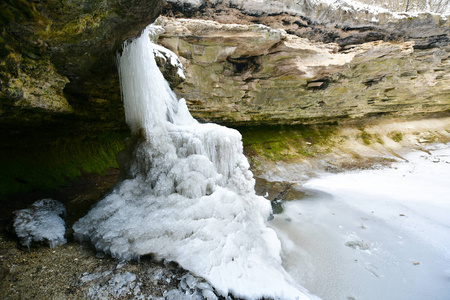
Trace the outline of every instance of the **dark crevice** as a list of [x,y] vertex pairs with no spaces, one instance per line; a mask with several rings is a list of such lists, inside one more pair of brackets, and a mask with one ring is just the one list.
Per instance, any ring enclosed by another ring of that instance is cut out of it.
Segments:
[[260,68],[260,66],[257,62],[257,57],[255,56],[247,57],[243,57],[235,58],[229,57],[226,59],[233,67],[233,72],[236,73],[242,73],[248,71],[254,72],[258,72]]

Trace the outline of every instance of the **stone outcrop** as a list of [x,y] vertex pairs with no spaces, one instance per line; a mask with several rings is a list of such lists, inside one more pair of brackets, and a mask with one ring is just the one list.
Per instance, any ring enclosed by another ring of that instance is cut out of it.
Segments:
[[159,39],[160,43],[180,56],[186,69],[187,80],[176,88],[177,95],[185,98],[194,116],[202,120],[235,125],[317,123],[332,121],[344,118],[385,115],[396,116],[424,115],[434,113],[448,112],[450,108],[450,48],[443,35],[443,47],[423,46],[420,40],[373,41],[353,44],[316,42],[288,33],[283,29],[274,29],[264,25],[226,24],[206,20],[188,19],[160,18],[159,23],[167,30]]
[[[125,127],[114,56],[123,41],[134,36],[146,25],[154,20],[162,6],[162,1],[150,0],[94,1],[30,2],[8,0],[1,3],[0,72],[0,126],[5,129],[0,132],[0,137],[7,138],[12,133],[35,132],[37,126],[52,127],[76,131]],[[285,55],[299,56],[290,47],[302,38],[308,39],[320,53],[328,52],[342,57],[359,53],[356,45],[379,41],[392,42],[392,48],[405,48],[399,42],[412,41],[414,49],[424,49],[419,56],[437,58],[429,68],[438,70],[435,77],[445,77],[445,58],[449,42],[449,22],[436,15],[427,14],[400,19],[387,12],[376,13],[344,7],[330,7],[315,1],[295,1],[287,0],[265,1],[239,0],[226,1],[216,0],[170,0],[164,9],[165,14],[215,20],[220,23],[246,25],[254,35],[246,46],[244,30],[233,54],[217,58],[224,61],[224,74],[217,73],[215,62],[210,62],[212,77],[219,77],[238,89],[230,92],[229,86],[220,83],[226,91],[214,98],[198,95],[210,92],[212,87],[208,86],[205,93],[200,90],[209,82],[194,78],[179,87],[179,94],[186,97],[195,111],[206,110],[199,117],[224,123],[255,121],[271,122],[272,115],[265,114],[259,115],[259,106],[268,102],[259,98],[255,106],[251,99],[262,93],[268,98],[275,92],[274,100],[285,97],[311,98],[309,106],[317,105],[315,98],[319,94],[334,90],[323,88],[348,82],[337,78],[354,76],[342,71],[353,64],[336,65],[330,63],[331,69],[319,71],[322,75],[307,76],[295,72]],[[184,33],[197,53],[201,47],[213,52],[221,47],[222,39],[204,36],[190,28],[191,33]],[[243,45],[250,49],[264,30],[254,24],[263,24],[274,29],[268,30],[276,36],[268,38],[269,44],[256,47],[256,51],[242,50]],[[205,78],[207,67],[202,60],[200,65],[194,60],[187,65],[195,66],[190,75]],[[268,89],[267,77],[273,76],[280,93]],[[240,109],[238,102],[252,104],[237,114],[228,114],[229,110]],[[305,93],[286,91],[291,85],[306,87]],[[217,44],[217,48],[194,41],[197,37]],[[289,110],[300,112],[305,105],[296,106]],[[350,110],[343,115],[359,115],[357,111]],[[415,51],[404,58],[414,60]],[[175,76],[171,81],[176,85],[180,82]],[[222,101],[217,98],[222,96],[232,102]],[[169,31],[162,39],[168,42]],[[427,96],[434,97],[432,92],[426,91]],[[191,86],[197,82],[201,84],[197,87]],[[413,82],[420,82],[420,75]],[[209,84],[217,84],[214,78]],[[214,114],[214,120],[206,114]],[[216,108],[223,103],[224,109]],[[332,74],[343,74],[333,78]],[[271,67],[276,73],[270,74]],[[316,42],[324,43],[320,47]],[[282,82],[276,82],[283,76]]]
[[168,0],[163,12],[169,16],[200,19],[214,20],[221,23],[250,24],[256,23],[265,25],[275,28],[283,28],[289,33],[315,41],[330,42],[335,42],[342,46],[378,40],[414,40],[421,43],[421,47],[438,47],[447,44],[449,40],[450,26],[447,18],[437,14],[424,13],[418,14],[394,13],[382,8],[364,5],[358,1],[337,0],[331,1],[309,0],[276,0],[270,1],[236,0]]

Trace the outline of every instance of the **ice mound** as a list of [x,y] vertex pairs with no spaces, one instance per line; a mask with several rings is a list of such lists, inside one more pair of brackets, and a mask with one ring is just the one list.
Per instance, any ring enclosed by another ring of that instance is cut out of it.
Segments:
[[[110,270],[105,272],[92,274],[84,273],[80,279],[81,283],[84,284],[94,282],[94,284],[87,290],[86,299],[114,299],[123,298],[127,296],[134,296],[134,299],[143,299],[140,288],[140,283],[136,279],[136,275],[129,272],[113,274]],[[110,279],[103,283],[108,277]]]
[[230,293],[240,298],[255,299],[266,297],[281,299],[310,299],[296,285],[281,266],[280,243],[274,231],[266,226],[265,222],[272,212],[269,201],[255,194],[253,177],[247,160],[243,154],[241,136],[238,131],[213,124],[200,124],[192,118],[183,99],[178,101],[157,67],[153,55],[154,44],[148,39],[150,27],[144,31],[141,37],[126,45],[119,60],[119,71],[127,121],[133,136],[126,151],[122,156],[121,170],[126,178],[107,196],[73,226],[76,239],[90,240],[96,248],[117,258],[127,260],[153,253],[157,258],[178,262],[182,267],[207,280],[221,296],[226,296]]
[[65,221],[59,216],[65,214],[66,210],[64,205],[56,200],[48,199],[42,199],[32,204],[30,208],[15,211],[14,229],[21,242],[21,244],[29,248],[32,242],[48,242],[51,248],[64,244],[68,241],[64,238],[65,230]]
[[164,299],[169,300],[217,300],[219,299],[214,292],[212,287],[208,284],[200,280],[192,275],[188,273],[180,279],[180,283],[178,289],[174,289],[164,293]]

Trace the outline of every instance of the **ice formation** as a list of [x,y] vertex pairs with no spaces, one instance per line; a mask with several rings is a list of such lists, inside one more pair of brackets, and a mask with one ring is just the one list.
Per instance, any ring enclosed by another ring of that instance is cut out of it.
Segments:
[[65,222],[60,216],[66,213],[64,205],[56,200],[48,199],[42,199],[32,204],[30,208],[19,210],[15,212],[14,229],[22,244],[23,245],[29,248],[32,242],[48,242],[51,248],[64,244],[68,241],[64,238],[65,232]]
[[264,224],[271,212],[270,202],[255,194],[253,177],[247,160],[242,152],[241,134],[237,131],[213,124],[200,124],[191,116],[183,99],[178,101],[156,65],[152,49],[156,48],[149,38],[152,29],[152,25],[143,32],[141,37],[125,45],[119,60],[119,72],[127,122],[132,132],[133,138],[123,166],[127,178],[118,184],[114,190],[73,226],[76,238],[90,240],[96,248],[110,254],[114,257],[127,260],[151,253],[159,258],[178,262],[182,267],[207,280],[220,295],[226,296],[230,293],[238,297],[252,299],[267,297],[278,299],[309,299],[305,292],[300,290],[281,266],[280,243],[274,231]]
[[185,77],[182,64],[180,60],[176,55],[175,53],[168,49],[163,47],[156,44],[154,44],[153,52],[155,57],[159,57],[165,61],[169,60],[169,63],[173,66],[177,68],[177,73],[180,77],[185,79]]
[[[189,273],[184,275],[178,279],[178,287],[176,288],[164,291],[162,297],[154,296],[148,292],[155,292],[148,288],[147,280],[158,283],[162,280],[169,282],[174,279],[175,273],[168,277],[161,269],[154,271],[151,269],[146,271],[150,274],[150,279],[128,272],[121,272],[116,270],[114,271],[108,271],[92,273],[84,272],[80,278],[80,284],[89,287],[84,297],[87,299],[120,299],[125,298],[155,300],[219,300],[212,287],[202,279],[196,277]],[[232,298],[226,297],[227,300]]]

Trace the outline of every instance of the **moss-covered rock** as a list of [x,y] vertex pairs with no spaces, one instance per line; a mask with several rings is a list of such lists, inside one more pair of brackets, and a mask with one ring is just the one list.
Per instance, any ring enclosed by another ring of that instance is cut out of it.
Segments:
[[[15,143],[10,147],[2,147],[0,158],[0,198],[13,194],[24,193],[34,190],[47,191],[62,185],[68,180],[73,180],[79,177],[83,173],[92,173],[103,174],[108,168],[118,168],[115,155],[124,148],[124,140],[129,132],[111,132],[99,133],[94,137],[90,131],[83,137],[79,131],[76,136],[68,135],[64,138],[59,138],[45,144],[37,138],[36,144],[20,143]],[[29,143],[35,139],[27,138]]]

